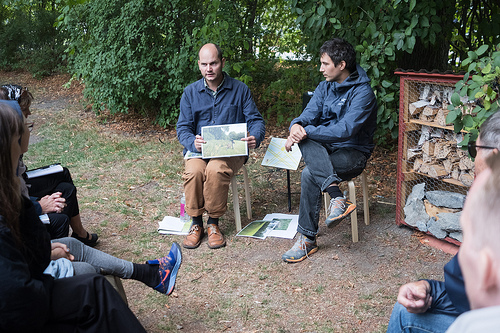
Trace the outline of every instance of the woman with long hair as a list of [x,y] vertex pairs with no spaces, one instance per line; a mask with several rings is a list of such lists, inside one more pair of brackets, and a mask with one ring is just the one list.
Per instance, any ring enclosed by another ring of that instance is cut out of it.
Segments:
[[[87,246],[72,237],[67,244],[57,242],[51,243],[49,235],[36,213],[32,202],[21,194],[17,166],[22,150],[23,135],[27,129],[22,119],[8,104],[0,102],[0,282],[0,332],[68,332],[72,331],[89,332],[145,332],[140,323],[118,294],[102,275],[95,273],[100,271],[138,280],[165,294],[170,294],[174,288],[176,276],[182,259],[179,246],[174,243],[168,256],[142,264],[135,264],[111,256]],[[50,275],[45,273],[53,267],[52,263],[59,261],[73,262],[84,259],[86,265],[94,269],[92,274],[84,274],[72,265],[64,274],[69,277],[54,279],[53,276],[60,277],[61,270],[51,270]]]
[[[62,172],[47,175],[29,179],[26,175],[26,167],[23,162],[21,157],[20,163],[22,182],[27,182],[24,188],[24,194],[30,197],[36,208],[39,215],[47,214],[51,223],[46,226],[52,238],[57,238],[66,237],[69,232],[69,226],[71,226],[72,232],[71,236],[90,246],[95,246],[98,241],[98,234],[87,232],[82,223],[77,196],[77,189],[74,184],[70,172],[65,166]],[[0,100],[10,100],[18,103],[23,115],[27,118],[31,113],[30,109],[33,97],[26,87],[13,84],[8,84],[0,87]]]

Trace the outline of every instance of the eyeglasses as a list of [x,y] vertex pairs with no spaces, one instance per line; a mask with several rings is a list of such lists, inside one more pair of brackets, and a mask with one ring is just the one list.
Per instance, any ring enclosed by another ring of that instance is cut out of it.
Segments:
[[497,149],[497,147],[486,146],[482,146],[476,145],[476,141],[470,141],[467,146],[468,150],[468,152],[472,158],[476,158],[477,154],[477,148],[488,149]]
[[35,122],[26,122],[26,125],[30,133],[33,129],[34,123]]

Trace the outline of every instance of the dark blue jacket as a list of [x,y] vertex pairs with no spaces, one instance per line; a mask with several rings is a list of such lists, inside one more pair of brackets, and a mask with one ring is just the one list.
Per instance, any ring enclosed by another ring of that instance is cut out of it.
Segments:
[[427,280],[431,287],[432,304],[428,311],[434,313],[442,313],[457,316],[471,309],[466,295],[463,277],[458,260],[458,255],[456,255],[444,266],[444,275],[445,281]]
[[180,113],[177,125],[177,135],[181,144],[185,147],[183,153],[185,154],[187,150],[197,152],[194,143],[196,135],[201,135],[201,128],[204,126],[223,125],[241,123],[247,123],[247,128],[250,136],[255,136],[257,147],[259,146],[265,135],[265,123],[254,102],[249,88],[244,83],[232,78],[228,75],[224,73],[225,79],[223,84],[219,89],[215,99],[212,90],[204,86],[204,77],[186,87],[181,98],[180,107]]
[[371,153],[374,147],[373,136],[376,128],[377,110],[376,98],[370,85],[370,80],[363,69],[357,64],[357,71],[353,73],[342,83],[323,81],[318,85],[311,99],[301,115],[292,121],[290,127],[297,123],[304,127],[308,138],[322,143],[329,144],[334,148],[352,147],[363,152]]

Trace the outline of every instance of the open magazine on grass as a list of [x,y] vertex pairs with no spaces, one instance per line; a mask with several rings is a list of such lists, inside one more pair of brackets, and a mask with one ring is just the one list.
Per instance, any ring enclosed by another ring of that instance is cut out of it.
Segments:
[[298,215],[280,214],[269,214],[262,220],[253,221],[249,224],[238,233],[237,236],[264,239],[269,236],[282,238],[293,239],[296,233],[298,222]]

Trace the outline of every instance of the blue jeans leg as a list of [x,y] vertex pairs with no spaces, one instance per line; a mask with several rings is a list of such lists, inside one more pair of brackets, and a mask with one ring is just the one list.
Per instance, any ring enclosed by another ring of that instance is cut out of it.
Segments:
[[332,183],[341,181],[341,178],[337,174],[331,161],[331,159],[327,150],[321,143],[308,139],[304,139],[299,145],[304,161],[309,170],[311,176],[310,180],[314,182],[320,189],[322,191]]
[[299,222],[297,230],[302,234],[313,237],[317,235],[318,229],[319,214],[321,209],[322,193],[320,184],[316,181],[309,168],[307,165],[303,170],[301,176],[301,191],[299,213]]
[[421,314],[413,314],[408,312],[405,307],[398,303],[396,303],[393,309],[388,326],[387,333],[440,333],[444,333],[457,317],[452,315],[432,313],[428,312]]
[[306,166],[302,172],[301,179],[301,192],[299,212],[299,219],[298,232],[310,236],[315,236],[318,231],[318,224],[322,201],[322,194],[328,186],[334,182],[340,183],[343,180],[347,180],[357,176],[362,172],[370,155],[352,148],[343,148],[335,150],[328,149],[322,144],[316,141],[309,139],[305,139],[299,145]]

